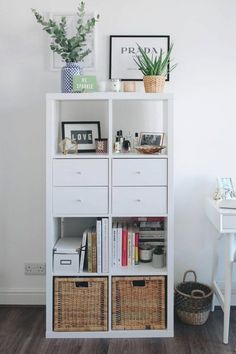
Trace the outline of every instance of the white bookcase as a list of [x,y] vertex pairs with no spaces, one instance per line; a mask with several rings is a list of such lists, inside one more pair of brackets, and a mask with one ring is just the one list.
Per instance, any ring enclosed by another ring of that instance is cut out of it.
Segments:
[[[51,338],[68,338],[91,337],[109,338],[118,337],[169,337],[173,336],[173,233],[173,150],[172,146],[173,138],[173,123],[172,119],[173,111],[173,98],[171,94],[123,93],[101,92],[103,93],[91,93],[71,94],[55,93],[47,94],[46,153],[46,236],[47,258],[46,337]],[[108,277],[108,330],[97,332],[57,332],[53,330],[53,277],[66,275],[53,272],[53,248],[60,235],[60,228],[61,220],[65,220],[70,225],[83,228],[95,221],[97,217],[106,217],[109,221],[109,272],[105,274],[89,273],[67,274],[74,277],[103,276]],[[166,276],[166,328],[161,330],[112,330],[112,304],[111,287],[113,276],[160,276]],[[143,217],[165,217],[166,231],[166,267],[159,269],[153,268],[151,263],[140,263],[135,266],[112,268],[112,221],[119,218]],[[101,121],[101,134],[103,138],[108,138],[108,154],[84,153],[63,155],[59,150],[58,143],[61,138],[61,121],[85,121]],[[166,148],[162,154],[155,154],[149,155],[132,152],[124,153],[114,153],[113,148],[116,131],[122,129],[124,133],[165,131],[165,142]],[[74,203],[72,199],[79,195],[80,203]],[[84,176],[75,172],[82,169],[86,172]],[[71,175],[66,175],[69,170]]]

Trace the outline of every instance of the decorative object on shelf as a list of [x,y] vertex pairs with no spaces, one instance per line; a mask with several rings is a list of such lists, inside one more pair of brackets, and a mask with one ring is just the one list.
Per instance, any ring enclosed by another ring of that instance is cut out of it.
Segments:
[[73,92],[95,92],[97,88],[96,80],[96,76],[86,75],[88,76],[80,75],[74,75],[73,78]]
[[135,134],[132,139],[132,148],[134,151],[139,144],[139,136],[138,132],[135,132]]
[[163,49],[161,47],[159,54],[154,56],[152,52],[151,57],[147,52],[145,47],[144,49],[141,45],[137,44],[138,50],[138,54],[135,53],[133,60],[137,64],[138,68],[142,73],[144,82],[145,92],[152,93],[161,93],[164,91],[164,87],[166,78],[171,71],[178,65],[176,64],[169,66],[170,59],[170,55],[173,47],[173,42],[170,47],[166,52],[166,54],[163,53]]
[[[90,49],[90,53],[84,57],[83,61],[81,64],[86,71],[95,71],[96,48],[95,44],[96,36],[96,28],[95,26],[91,33],[87,34],[86,44],[86,48]],[[67,37],[72,37],[76,35],[77,29],[77,25],[78,17],[76,13],[51,12],[49,15],[50,18],[57,23],[59,23],[62,17],[66,17],[66,31]],[[59,54],[54,51],[50,51],[51,66],[51,70],[56,71],[60,71],[65,64],[65,60]],[[93,12],[87,11],[84,15],[84,19],[85,21],[95,16]]]
[[[121,80],[132,81],[142,81],[142,75],[135,64],[133,57],[136,53],[137,49],[137,41],[143,49],[144,48],[147,53],[153,55],[157,55],[161,49],[165,52],[168,52],[169,48],[170,38],[168,35],[111,35],[110,38],[110,52],[109,75],[109,79],[120,78]],[[167,75],[167,80],[169,80],[169,75]]]
[[155,248],[151,245],[147,244],[141,244],[143,245],[139,245],[139,257],[141,262],[150,262],[152,261],[152,257],[154,249]]
[[158,146],[148,145],[144,145],[142,146],[137,146],[135,149],[139,152],[143,154],[149,154],[160,153],[161,151],[162,150],[166,148],[165,146]]
[[122,84],[120,79],[112,79],[111,82],[111,90],[114,92],[120,92],[122,89]]
[[131,144],[129,140],[124,139],[122,148],[124,152],[129,152],[131,149]]
[[155,268],[163,268],[164,266],[165,258],[164,251],[164,247],[161,245],[157,246],[156,246],[153,252],[152,262],[152,266]]
[[68,37],[66,30],[67,23],[65,15],[61,17],[59,23],[51,19],[47,20],[34,9],[32,11],[38,23],[42,25],[44,30],[50,35],[53,41],[50,45],[51,50],[61,56],[65,60],[66,64],[61,73],[62,75],[61,80],[62,92],[67,92],[65,93],[73,92],[73,76],[81,74],[80,64],[83,60],[91,51],[87,46],[87,37],[92,33],[99,16],[89,18],[85,21],[85,4],[82,0],[78,7],[76,31],[75,36]]
[[98,139],[95,139],[96,149],[96,153],[107,153],[108,151],[108,139],[106,138],[102,138]]
[[61,140],[59,144],[60,151],[64,154],[73,153],[77,153],[78,151],[78,144],[77,142],[72,140],[68,138],[64,138],[66,139]]
[[78,144],[78,152],[95,152],[96,148],[95,139],[100,139],[101,135],[100,128],[100,122],[98,121],[71,121],[69,122],[62,122],[62,139],[68,138],[74,141]]
[[135,81],[126,81],[125,83],[124,81],[123,88],[124,88],[124,92],[135,92],[136,90],[136,85]]
[[[213,293],[212,289],[208,286],[204,284],[197,282],[197,277],[195,271],[189,270],[184,273],[183,282],[178,284],[175,288],[175,307],[178,317],[185,323],[193,325],[200,325],[204,324],[207,320],[211,309]],[[192,273],[194,276],[194,281],[186,281],[186,277],[188,273]]]
[[152,132],[141,132],[140,135],[139,145],[147,145],[158,146],[162,146],[164,141],[164,133]]
[[223,200],[236,198],[236,192],[235,192],[232,180],[232,178],[228,177],[218,177],[217,181],[219,194],[220,194],[220,198],[218,199],[223,199]]

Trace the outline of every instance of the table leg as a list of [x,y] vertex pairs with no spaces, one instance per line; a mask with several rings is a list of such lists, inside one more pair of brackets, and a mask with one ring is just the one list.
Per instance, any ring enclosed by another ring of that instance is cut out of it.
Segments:
[[229,329],[230,313],[231,299],[232,277],[233,262],[234,248],[234,234],[224,235],[224,261],[225,271],[224,269],[225,275],[225,284],[224,305],[224,327],[223,342],[228,345]]
[[[213,260],[213,264],[212,279],[212,286],[216,280],[217,271],[218,267],[218,263],[219,259],[217,252],[218,240],[216,240],[214,248]],[[214,312],[215,308],[216,296],[214,292],[213,291],[213,295],[211,311]]]

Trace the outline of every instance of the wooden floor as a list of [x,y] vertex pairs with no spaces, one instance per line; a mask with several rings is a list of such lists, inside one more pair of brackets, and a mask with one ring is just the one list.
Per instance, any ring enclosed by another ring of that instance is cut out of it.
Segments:
[[167,339],[88,339],[45,339],[44,335],[45,331],[45,308],[41,307],[3,306],[0,309],[0,354],[35,354],[39,353],[58,354],[139,354],[205,354],[215,354],[234,353],[236,341],[236,309],[231,310],[230,340],[230,344],[226,345],[222,344],[222,334],[223,316],[221,310],[216,310],[210,317],[206,325],[202,326],[191,326],[185,325],[176,320],[175,327],[175,337]]

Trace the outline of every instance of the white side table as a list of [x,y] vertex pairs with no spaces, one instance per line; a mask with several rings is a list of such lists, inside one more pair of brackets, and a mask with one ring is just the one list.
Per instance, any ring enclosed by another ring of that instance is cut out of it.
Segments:
[[[223,343],[228,344],[229,329],[230,313],[231,297],[232,281],[232,276],[234,257],[235,248],[234,244],[234,240],[236,232],[236,209],[227,209],[219,208],[218,202],[214,200],[209,198],[206,203],[206,213],[209,219],[216,228],[218,232],[222,235],[224,242],[224,270],[225,290],[223,294],[217,283],[216,279],[217,263],[218,265],[216,253],[214,257],[214,262],[212,278],[212,285],[214,294],[217,298],[224,313],[224,324]],[[213,305],[214,303],[214,298],[213,300]],[[213,311],[214,309],[214,304],[213,306]]]

